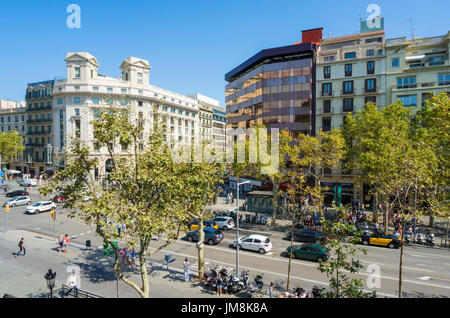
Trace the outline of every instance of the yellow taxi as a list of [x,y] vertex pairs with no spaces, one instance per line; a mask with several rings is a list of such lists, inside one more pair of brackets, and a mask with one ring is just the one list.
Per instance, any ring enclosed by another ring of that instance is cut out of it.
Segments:
[[401,239],[396,237],[396,236],[389,234],[374,233],[370,235],[365,235],[361,236],[362,244],[367,245],[380,246],[392,248],[398,248],[402,245]]
[[[203,228],[210,227],[214,227],[212,228],[218,229],[218,225],[213,221],[203,221]],[[193,221],[187,225],[190,231],[198,230],[199,228],[198,221]]]

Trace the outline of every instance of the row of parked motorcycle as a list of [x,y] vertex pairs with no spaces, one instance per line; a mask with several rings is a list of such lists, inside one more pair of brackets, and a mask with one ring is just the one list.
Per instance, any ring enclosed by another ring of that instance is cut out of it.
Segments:
[[[260,224],[264,225],[268,223],[268,218],[264,215],[254,214],[252,215],[248,213],[244,216],[241,214],[239,214],[239,222],[242,223],[249,223]],[[216,211],[213,213],[217,216],[227,216],[233,218],[234,222],[236,222],[236,213],[232,211]]]
[[414,234],[410,231],[407,232],[405,232],[405,243],[410,244],[415,242],[416,244],[423,245],[428,245],[432,247],[435,245],[435,241],[434,234],[432,233],[427,233],[425,237],[422,233],[418,232],[414,241]]
[[219,275],[219,273],[222,280],[222,292],[230,294],[237,294],[241,292],[248,292],[253,293],[261,291],[264,285],[263,280],[263,274],[258,274],[251,283],[248,275],[248,271],[243,271],[239,277],[232,273],[231,273],[229,268],[216,266],[215,268],[211,269],[209,273],[204,274],[205,279],[204,288],[213,290],[217,290],[217,286]]

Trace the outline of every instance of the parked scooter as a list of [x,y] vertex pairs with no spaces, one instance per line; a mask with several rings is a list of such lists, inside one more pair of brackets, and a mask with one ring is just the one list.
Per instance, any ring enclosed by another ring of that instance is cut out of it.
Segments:
[[405,241],[407,244],[411,244],[412,232],[409,231],[405,233]]
[[255,222],[256,224],[260,224],[261,222],[261,217],[259,214],[256,218]]
[[266,216],[264,215],[261,219],[261,224],[266,225],[268,221]]
[[426,244],[432,247],[436,244],[435,243],[434,234],[432,233],[427,233],[426,236]]
[[417,239],[416,240],[418,244],[423,245],[424,241],[424,238],[422,233],[418,233],[417,235]]
[[264,285],[263,280],[263,274],[261,274],[257,275],[254,279],[254,280],[257,290],[261,291]]
[[248,214],[246,214],[245,217],[245,221],[246,223],[250,223],[251,220],[250,219],[251,216]]

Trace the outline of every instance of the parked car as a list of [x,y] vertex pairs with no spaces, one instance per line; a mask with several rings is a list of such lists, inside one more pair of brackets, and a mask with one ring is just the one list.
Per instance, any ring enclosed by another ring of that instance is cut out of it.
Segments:
[[243,249],[248,250],[257,251],[262,254],[269,252],[272,248],[272,244],[269,238],[265,236],[259,235],[251,235],[247,237],[239,238],[239,241],[234,240],[233,245],[236,248],[238,244],[240,249]]
[[[216,229],[219,229],[218,225],[213,221],[204,220],[203,222],[203,226],[204,228],[208,227],[212,227]],[[194,221],[190,223],[187,226],[190,231],[198,230],[199,227],[198,222],[199,221]]]
[[[308,260],[314,260],[312,261],[322,262],[328,260],[329,256],[325,249],[319,244],[306,243],[298,246],[293,246],[292,255],[293,253],[293,258]],[[283,254],[288,257],[290,256],[291,248],[290,245]]]
[[59,193],[53,197],[53,202],[60,203],[64,201],[64,197],[62,192]]
[[215,217],[212,221],[216,223],[219,229],[225,230],[229,230],[235,226],[233,218],[224,216],[218,216],[220,217]]
[[26,196],[17,196],[15,197],[10,199],[3,204],[3,208],[4,207],[7,205],[10,205],[8,206],[13,207],[23,205],[27,205],[31,204],[31,200],[30,197]]
[[11,197],[11,198],[19,196],[29,196],[29,195],[28,191],[22,190],[13,190],[15,191],[8,192],[6,195],[6,197]]
[[[304,229],[299,231],[294,232],[294,240],[300,242],[310,243],[323,244],[327,239],[328,241],[329,237],[315,230],[308,229]],[[288,232],[287,237],[290,241],[291,239],[291,232]]]
[[20,184],[20,186],[25,187],[33,186],[37,186],[37,180],[35,179],[27,179],[23,180]]
[[361,243],[364,245],[369,245],[382,246],[392,248],[398,248],[400,247],[402,243],[401,239],[396,237],[393,235],[389,234],[387,235],[376,232],[369,235],[363,235],[361,238]]
[[56,204],[50,201],[42,201],[37,203],[36,203],[31,206],[27,207],[25,213],[30,214],[39,214],[37,213],[52,211],[50,210],[56,209]]
[[[214,228],[210,227],[207,227],[203,229],[205,237],[204,238],[204,242],[208,243],[210,245],[214,245],[219,243],[223,240],[224,236],[222,232]],[[195,231],[191,231],[186,234],[186,239],[191,242],[194,241],[199,241],[199,231],[197,230],[193,230]]]

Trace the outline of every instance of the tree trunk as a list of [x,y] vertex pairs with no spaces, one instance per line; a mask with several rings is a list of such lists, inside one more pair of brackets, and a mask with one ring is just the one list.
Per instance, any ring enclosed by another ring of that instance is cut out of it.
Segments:
[[378,192],[375,192],[375,205],[373,209],[372,220],[372,222],[376,223],[375,222],[378,218],[378,203],[379,205],[378,196]]
[[291,266],[293,254],[293,246],[294,234],[295,226],[294,228],[295,218],[295,213],[292,213],[292,224],[291,235],[290,250],[290,254],[289,258],[288,269],[287,284],[286,291],[289,292],[290,278]]
[[278,207],[278,198],[279,184],[278,180],[273,179],[273,201],[274,199],[273,206],[273,215],[271,225],[271,227],[275,227],[276,225],[276,218]]
[[384,216],[384,234],[388,234],[389,217],[389,209],[390,207],[387,203],[386,206]]
[[399,298],[402,298],[402,271],[403,261],[404,243],[403,245],[405,228],[404,224],[402,224],[402,232],[401,239],[402,241],[400,253],[399,272]]
[[429,225],[432,229],[434,226],[434,217],[431,213],[429,216]]
[[141,246],[143,246],[144,247],[139,254],[139,262],[142,285],[142,297],[145,298],[149,298],[149,284],[147,270],[147,266],[146,262],[147,258],[146,253],[148,243],[144,242],[141,240]]
[[199,242],[197,243],[198,255],[198,277],[200,281],[202,281],[204,276],[204,238],[203,223],[203,219],[200,219],[198,223],[199,223]]
[[450,218],[447,218],[447,225],[446,234],[446,238],[445,243],[447,248],[449,246],[448,241],[449,226]]

